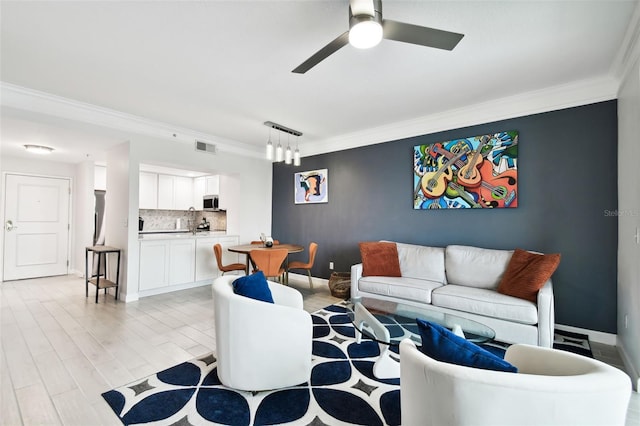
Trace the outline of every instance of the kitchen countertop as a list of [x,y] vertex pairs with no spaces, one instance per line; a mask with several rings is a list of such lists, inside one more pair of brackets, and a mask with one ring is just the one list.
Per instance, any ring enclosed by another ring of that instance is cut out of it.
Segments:
[[150,240],[173,239],[180,239],[201,238],[221,236],[226,236],[228,235],[226,231],[202,231],[195,234],[189,232],[185,230],[168,230],[166,231],[159,230],[155,231],[145,231],[139,232],[139,240]]

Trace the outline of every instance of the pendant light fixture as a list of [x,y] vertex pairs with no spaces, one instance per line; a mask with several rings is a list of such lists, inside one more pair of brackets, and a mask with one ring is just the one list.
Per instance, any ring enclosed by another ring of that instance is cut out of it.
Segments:
[[274,152],[274,148],[271,139],[271,128],[272,130],[271,126],[269,132],[269,137],[266,148],[266,156],[267,160],[273,160]]
[[300,153],[298,147],[298,142],[299,136],[296,136],[296,148],[293,157],[293,162],[294,166],[300,166],[301,162]]
[[285,164],[291,164],[292,162],[292,151],[290,145],[289,138],[290,134],[288,132],[287,135],[287,147],[285,153]]
[[[274,153],[273,144],[271,140],[271,129],[275,129],[279,131],[278,136],[278,144],[275,150],[275,161],[280,162],[284,161],[287,165],[292,163],[296,166],[300,166],[300,153],[298,147],[298,139],[302,134],[301,132],[270,121],[267,121],[263,123],[270,128],[269,138],[266,147],[266,158],[269,160],[274,160]],[[283,148],[281,142],[281,133],[283,132],[287,133],[287,145],[286,152]],[[296,136],[296,147],[295,152],[292,151],[290,143],[290,135]]]
[[276,162],[282,162],[283,160],[283,150],[282,146],[280,142],[280,136],[281,132],[279,132],[278,137],[278,144],[276,150],[276,159],[275,157]]

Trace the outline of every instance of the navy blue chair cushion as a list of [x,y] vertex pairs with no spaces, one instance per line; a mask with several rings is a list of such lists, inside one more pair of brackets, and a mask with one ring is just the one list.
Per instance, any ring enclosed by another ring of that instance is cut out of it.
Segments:
[[266,279],[262,271],[258,271],[250,275],[241,277],[233,281],[232,285],[233,287],[234,293],[240,295],[265,302],[274,303],[272,295]]
[[503,359],[473,343],[468,341],[461,337],[456,335],[447,329],[437,324],[419,319],[416,320],[422,340],[422,346],[420,350],[426,355],[439,361],[476,368],[517,373],[517,368]]

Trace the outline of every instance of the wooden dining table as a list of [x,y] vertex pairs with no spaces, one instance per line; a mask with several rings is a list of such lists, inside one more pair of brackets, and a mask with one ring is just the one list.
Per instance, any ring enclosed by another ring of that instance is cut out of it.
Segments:
[[283,249],[287,249],[288,254],[301,252],[304,251],[304,247],[300,245],[294,244],[275,244],[271,247],[267,247],[261,244],[242,244],[244,245],[231,246],[227,248],[230,252],[238,253],[246,255],[246,263],[245,272],[247,276],[249,274],[250,266],[250,252],[253,250],[260,250]]

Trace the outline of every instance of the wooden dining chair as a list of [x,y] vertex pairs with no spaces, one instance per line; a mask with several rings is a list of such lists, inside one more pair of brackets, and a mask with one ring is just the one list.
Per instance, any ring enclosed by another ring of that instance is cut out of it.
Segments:
[[309,280],[310,288],[313,289],[313,284],[311,274],[311,270],[314,264],[316,254],[317,250],[318,244],[312,241],[309,246],[309,257],[308,262],[297,261],[293,261],[288,264],[286,281],[288,282],[288,275],[289,271],[293,269],[302,270],[306,270]]
[[288,249],[275,249],[257,250],[251,250],[250,255],[251,259],[255,266],[255,270],[261,270],[267,278],[271,277],[276,278],[282,283],[286,271],[283,266],[283,264],[288,254]]
[[213,249],[216,259],[218,268],[222,273],[223,276],[225,272],[238,271],[245,271],[245,265],[241,263],[234,263],[226,265],[222,265],[222,246],[219,244],[214,244]]

